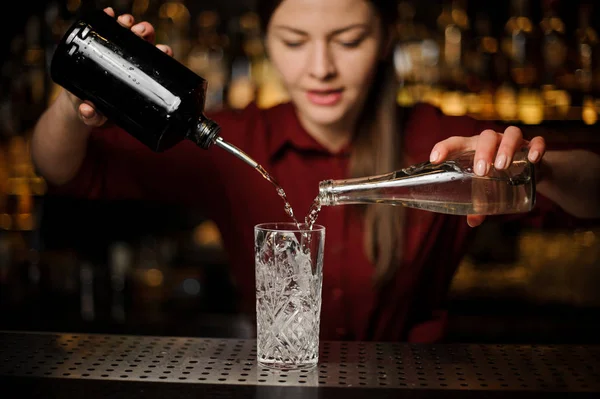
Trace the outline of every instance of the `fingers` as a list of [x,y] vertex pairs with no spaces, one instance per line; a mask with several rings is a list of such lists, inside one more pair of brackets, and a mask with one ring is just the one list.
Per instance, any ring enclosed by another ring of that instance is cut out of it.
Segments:
[[150,23],[143,21],[132,26],[131,30],[137,35],[154,44],[155,38],[155,29]]
[[492,130],[488,129],[483,131],[477,138],[477,144],[474,157],[474,172],[480,176],[484,176],[488,173],[490,168],[493,163],[498,145],[502,138],[501,135]]
[[96,111],[96,110],[91,103],[83,102],[79,107],[79,114],[83,122],[88,126],[92,127],[96,127],[100,126],[105,123],[106,119],[103,115]]
[[[123,14],[119,16],[118,15],[117,20],[120,25],[126,28],[130,29],[137,35],[149,42],[154,43],[156,38],[156,32],[152,24],[148,23],[150,22],[143,21],[136,24],[134,17],[130,14]],[[114,11],[111,7],[108,7],[103,10],[112,17],[116,15]],[[170,48],[166,49],[169,46],[163,46],[162,51],[173,57],[173,53]]]
[[430,162],[434,163],[438,163],[442,162],[447,159],[450,154],[471,150],[475,149],[474,143],[476,143],[476,137],[461,137],[455,136],[444,140],[436,144],[433,148],[430,154]]
[[[436,144],[430,154],[430,162],[438,163],[445,161],[451,154],[459,152],[474,151],[473,171],[479,176],[487,176],[492,166],[499,170],[507,169],[511,165],[516,154],[525,146],[529,147],[528,156],[529,161],[533,163],[539,162],[545,154],[546,147],[545,140],[541,137],[536,137],[529,141],[525,140],[522,131],[514,126],[509,126],[502,134],[492,130],[486,130],[473,137],[451,137]],[[501,198],[489,198],[490,195],[497,195],[490,192],[482,179],[473,179],[472,193],[473,197],[473,214],[467,216],[467,222],[469,226],[474,227],[479,226],[486,219],[485,213],[492,214],[498,212],[493,207],[495,199],[500,203],[505,200]]]
[[[117,22],[122,26],[126,28],[130,29],[137,35],[141,37],[150,42],[154,43],[155,39],[155,30],[153,26],[148,22],[143,21],[136,24],[134,17],[130,14],[123,14],[117,17]],[[110,7],[103,9],[107,14],[115,18],[115,11]]]
[[537,136],[532,139],[529,144],[529,149],[528,158],[530,162],[535,163],[539,162],[542,158],[545,153],[546,147],[545,141],[543,137]]
[[156,47],[162,51],[170,56],[173,56],[173,51],[171,47],[167,45],[161,44],[157,44]]
[[485,215],[467,215],[467,222],[470,227],[476,227],[482,224],[486,217]]
[[133,16],[130,14],[121,14],[117,19],[118,23],[122,26],[129,29],[133,26],[135,21]]
[[501,141],[495,156],[494,165],[495,168],[501,170],[507,168],[511,164],[514,154],[524,145],[523,135],[520,129],[511,125],[505,130]]
[[115,17],[115,13],[113,8],[112,7],[108,7],[104,9],[104,12],[108,14],[110,16],[114,18]]

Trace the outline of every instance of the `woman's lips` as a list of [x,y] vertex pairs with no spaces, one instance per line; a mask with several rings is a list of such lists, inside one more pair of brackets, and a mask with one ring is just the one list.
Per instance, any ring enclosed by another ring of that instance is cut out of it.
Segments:
[[309,101],[316,105],[323,106],[331,106],[335,105],[341,101],[342,97],[342,89],[335,89],[333,90],[307,90],[307,97]]

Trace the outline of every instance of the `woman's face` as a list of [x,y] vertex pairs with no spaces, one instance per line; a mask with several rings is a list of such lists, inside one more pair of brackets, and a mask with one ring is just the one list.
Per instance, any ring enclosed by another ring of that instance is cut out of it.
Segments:
[[382,58],[383,39],[381,23],[376,11],[368,0],[284,0],[272,15],[267,32],[267,46],[271,61],[280,73],[284,83],[297,109],[301,121],[315,128],[353,128],[347,123],[354,123],[362,108],[372,82],[378,61]]

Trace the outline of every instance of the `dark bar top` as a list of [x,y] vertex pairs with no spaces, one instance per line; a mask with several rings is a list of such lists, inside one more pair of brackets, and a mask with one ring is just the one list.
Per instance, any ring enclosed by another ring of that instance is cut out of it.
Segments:
[[600,397],[600,345],[541,345],[423,344],[352,342],[321,342],[319,365],[314,370],[294,372],[274,372],[257,367],[255,340],[200,338],[11,331],[0,333],[0,386],[4,393],[15,387],[15,397],[98,398],[115,397],[142,398],[259,397],[335,398],[390,397],[399,398],[470,397],[485,398],[508,397]]

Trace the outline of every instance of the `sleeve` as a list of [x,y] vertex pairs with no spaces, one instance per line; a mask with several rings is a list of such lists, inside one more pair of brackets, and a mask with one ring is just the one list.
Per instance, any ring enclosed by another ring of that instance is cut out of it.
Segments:
[[[94,130],[89,138],[86,156],[76,176],[69,182],[58,187],[50,187],[49,195],[63,195],[91,199],[116,200],[140,200],[201,208],[207,211],[221,207],[225,193],[220,177],[223,164],[219,159],[219,154],[211,149],[205,150],[186,140],[161,153],[154,152],[119,127],[111,126]],[[222,111],[208,116],[220,124],[223,131],[244,133],[247,119],[257,112],[249,108],[242,112]]]

